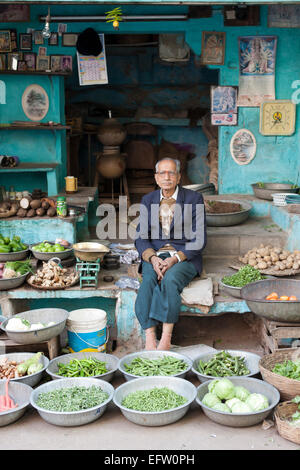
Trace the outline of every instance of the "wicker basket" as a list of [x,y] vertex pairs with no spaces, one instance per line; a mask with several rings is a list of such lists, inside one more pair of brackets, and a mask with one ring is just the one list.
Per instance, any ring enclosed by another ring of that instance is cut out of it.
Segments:
[[284,438],[295,443],[300,445],[300,428],[291,426],[288,421],[291,417],[298,409],[298,405],[290,401],[286,401],[281,403],[276,406],[274,415],[277,428],[279,434]]
[[281,351],[277,351],[269,355],[264,356],[260,359],[259,364],[259,368],[262,376],[264,380],[274,386],[280,392],[281,400],[289,400],[300,394],[300,380],[290,379],[282,376],[271,371],[277,363],[282,363],[287,360],[292,360],[299,359],[300,355],[300,348],[292,348],[290,349]]

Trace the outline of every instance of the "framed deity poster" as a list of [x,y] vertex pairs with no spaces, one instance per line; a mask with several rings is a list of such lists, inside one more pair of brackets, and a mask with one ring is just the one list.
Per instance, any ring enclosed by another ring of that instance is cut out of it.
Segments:
[[273,100],[271,101],[267,101],[262,103],[260,107],[260,125],[259,130],[262,135],[283,135],[287,136],[291,135],[295,132],[295,128],[296,106],[292,101],[288,100]]
[[231,155],[234,161],[239,165],[244,165],[248,164],[252,161],[255,156],[256,152],[256,140],[252,132],[247,129],[239,129],[233,136],[230,143],[230,149]]

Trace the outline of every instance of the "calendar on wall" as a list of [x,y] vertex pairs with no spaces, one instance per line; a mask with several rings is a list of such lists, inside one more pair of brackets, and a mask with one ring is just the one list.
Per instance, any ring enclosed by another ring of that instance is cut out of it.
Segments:
[[102,52],[97,56],[89,56],[83,55],[77,52],[78,72],[79,80],[79,84],[82,86],[86,85],[107,84],[108,82],[107,68],[105,51],[104,42],[104,35],[99,33],[100,40],[102,44],[103,48]]

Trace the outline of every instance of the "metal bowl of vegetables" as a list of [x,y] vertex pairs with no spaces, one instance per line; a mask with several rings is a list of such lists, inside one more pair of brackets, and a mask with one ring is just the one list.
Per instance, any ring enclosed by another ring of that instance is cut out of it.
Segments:
[[47,368],[46,372],[50,375],[53,380],[57,379],[79,377],[82,371],[83,371],[85,377],[91,377],[98,378],[110,382],[118,368],[119,359],[113,355],[97,352],[80,352],[76,353],[72,353],[57,357],[51,360]]
[[274,279],[274,276],[265,276],[261,274],[259,270],[250,265],[246,265],[242,267],[237,272],[231,275],[224,276],[219,282],[220,285],[223,291],[232,296],[237,298],[241,298],[241,290],[245,285],[265,279]]
[[184,378],[189,370],[192,368],[192,360],[184,355],[170,351],[142,351],[129,354],[120,359],[118,367],[123,376],[127,381],[135,379],[139,377],[152,376],[158,375],[159,376],[172,376]]
[[1,253],[0,251],[0,262],[11,261],[16,261],[25,259],[28,255],[30,250],[28,245],[25,246],[27,247],[26,249],[14,252],[14,251],[5,253]]
[[39,386],[31,393],[30,400],[31,405],[36,409],[41,417],[49,423],[59,426],[80,426],[94,421],[100,418],[105,411],[114,394],[114,389],[112,385],[106,381],[100,379],[80,377],[82,378],[67,378],[51,381]]
[[[197,389],[197,394],[196,401],[203,411],[206,416],[216,423],[233,427],[244,427],[256,425],[264,420],[272,411],[278,403],[280,399],[280,395],[277,389],[264,381],[253,378],[230,377],[206,382],[200,385]],[[224,380],[229,380],[232,385],[225,385]],[[219,380],[218,389],[216,384]],[[221,379],[223,383],[220,385]]]
[[190,382],[184,379],[176,377],[165,377],[154,376],[150,377],[144,377],[129,381],[119,386],[115,391],[113,401],[127,419],[136,424],[146,426],[161,426],[173,423],[182,418],[187,412],[190,406],[196,397],[196,387]]
[[29,274],[29,272],[26,273],[17,277],[7,278],[1,278],[0,281],[0,290],[11,290],[19,287],[24,283],[26,279]]
[[[271,321],[294,323],[299,323],[300,319],[300,280],[292,279],[272,279],[270,280],[264,280],[252,283],[243,287],[241,291],[241,295],[252,313]],[[278,293],[278,300],[268,300],[265,298],[272,293]],[[291,296],[295,296],[296,300],[287,300]],[[285,296],[286,300],[279,300],[281,296]]]
[[[30,396],[33,390],[30,386],[23,383],[9,381],[8,386],[8,392],[9,396],[14,402],[17,406],[7,411],[0,412],[0,427],[8,425],[16,421],[23,416],[30,403]],[[0,381],[0,395],[2,396],[6,394],[6,381]]]
[[[33,344],[48,341],[54,337],[58,336],[64,329],[69,312],[63,309],[53,308],[42,308],[19,313],[10,318],[6,319],[0,326],[1,329],[7,334],[8,338],[20,344]],[[8,322],[13,319],[17,319],[17,326],[12,330]],[[37,325],[36,327],[32,325]]]
[[[73,254],[73,250],[72,246],[67,247],[59,243],[45,241],[33,245],[32,244],[30,248],[32,252],[34,257],[40,260],[45,261],[49,261],[51,258],[56,257],[62,260],[65,259],[69,258]],[[39,247],[41,247],[44,242],[45,244],[45,249],[47,249],[47,251],[41,251],[40,252]],[[51,250],[51,246],[55,247],[56,246],[60,247],[61,251],[58,250],[48,251]]]
[[[6,379],[3,376],[4,372],[9,370],[16,369],[18,376],[14,375],[10,377],[10,381],[21,383],[23,383],[32,387],[36,385],[40,382],[45,371],[49,363],[49,359],[41,353],[35,353],[26,352],[22,353],[12,353],[4,354],[0,355],[0,383]],[[16,365],[14,368],[11,364],[15,361]],[[23,373],[24,375],[18,375]]]
[[215,378],[228,377],[228,378],[236,376],[249,377],[258,376],[260,372],[259,367],[259,362],[261,358],[259,355],[247,351],[233,350],[223,350],[219,351],[217,350],[214,352],[200,354],[197,358],[194,359],[191,371],[199,378],[197,379],[202,383]]

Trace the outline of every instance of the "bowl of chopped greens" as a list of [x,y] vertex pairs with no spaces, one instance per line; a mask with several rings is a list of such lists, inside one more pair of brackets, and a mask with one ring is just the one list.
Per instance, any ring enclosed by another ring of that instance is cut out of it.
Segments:
[[230,295],[234,297],[241,298],[241,288],[250,283],[266,279],[270,279],[274,277],[270,276],[266,276],[261,274],[259,270],[249,265],[246,265],[240,268],[238,272],[232,275],[224,276],[219,283],[223,291]]
[[113,400],[115,404],[126,418],[133,423],[144,426],[161,426],[173,423],[182,418],[187,412],[196,397],[196,387],[190,382],[184,379],[176,377],[168,377],[154,376],[139,378],[128,381],[117,388],[114,395]]
[[92,352],[81,352],[62,355],[51,360],[46,371],[50,375],[53,380],[65,378],[84,377],[90,377],[99,378],[110,382],[118,368],[119,358],[109,354],[90,351]]
[[214,352],[200,354],[193,362],[192,371],[198,378],[201,383],[202,383],[217,377],[232,377],[236,376],[251,377],[258,376],[260,372],[259,367],[260,356],[256,354],[247,351],[233,350],[223,350],[219,351],[217,350]]
[[120,359],[118,367],[120,371],[127,381],[135,379],[139,377],[154,376],[174,376],[184,378],[189,370],[192,368],[192,361],[187,357],[178,353],[170,351],[154,351],[141,351],[129,354]]
[[206,416],[216,423],[233,427],[244,427],[256,425],[264,420],[272,411],[276,406],[280,399],[280,395],[277,389],[264,381],[253,378],[245,377],[232,377],[228,378],[215,379],[201,384],[197,389],[197,394],[196,401]]
[[93,378],[78,377],[76,378],[68,378],[50,381],[38,387],[31,393],[30,400],[31,405],[37,410],[42,419],[51,424],[59,426],[80,426],[94,421],[102,416],[113,397],[114,389],[112,385],[106,381]]
[[0,263],[0,290],[9,290],[14,289],[20,286],[25,282],[26,278],[30,272],[33,272],[32,267],[30,260],[24,261],[8,261],[5,263]]
[[6,334],[8,338],[20,344],[33,344],[47,341],[61,334],[65,326],[69,312],[63,309],[55,308],[43,308],[41,309],[36,309],[19,313],[1,323],[0,327]]

